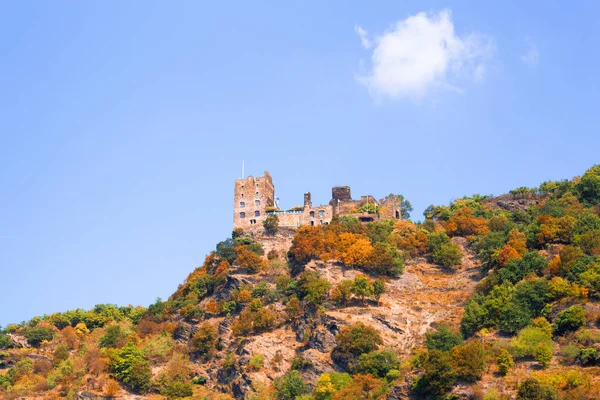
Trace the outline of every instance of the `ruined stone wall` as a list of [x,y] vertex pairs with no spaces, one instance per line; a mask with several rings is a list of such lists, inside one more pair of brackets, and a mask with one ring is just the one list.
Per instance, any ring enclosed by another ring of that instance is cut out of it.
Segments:
[[311,225],[316,226],[330,223],[333,216],[333,207],[330,205],[320,205],[322,206],[313,207],[305,206],[303,213],[302,225]]
[[295,228],[302,225],[303,219],[303,213],[285,213],[283,214],[277,214],[278,219],[280,227],[288,227]]

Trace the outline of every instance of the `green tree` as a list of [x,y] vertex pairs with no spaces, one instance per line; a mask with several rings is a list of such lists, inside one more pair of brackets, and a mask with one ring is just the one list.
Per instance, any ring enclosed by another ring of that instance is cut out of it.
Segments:
[[571,331],[575,331],[581,327],[585,325],[586,320],[585,315],[585,310],[580,306],[572,306],[562,311],[558,314],[554,324],[554,330],[556,334],[561,335],[567,332]]
[[502,349],[499,354],[496,360],[496,363],[499,371],[502,375],[506,375],[508,373],[509,369],[513,367],[514,363],[513,359],[511,355],[506,349]]
[[413,387],[416,392],[422,394],[440,397],[449,391],[454,385],[457,377],[457,373],[455,367],[452,362],[450,353],[433,350],[428,353],[424,368],[423,374],[417,379]]
[[277,378],[273,383],[276,390],[276,398],[279,400],[295,400],[299,396],[309,393],[310,389],[308,385],[303,380],[297,370],[291,370],[281,377]]
[[336,340],[341,351],[359,356],[364,353],[368,353],[377,349],[383,342],[382,338],[377,330],[360,322],[341,329],[340,333],[336,336]]
[[399,369],[399,361],[396,352],[392,350],[381,350],[360,355],[357,365],[354,372],[362,374],[370,374],[383,379],[389,371],[395,369]]
[[368,276],[364,275],[359,275],[354,279],[352,287],[352,293],[363,301],[365,297],[368,297],[374,295],[374,288]]
[[275,235],[277,232],[279,225],[279,220],[276,214],[269,214],[265,219],[263,222],[263,227],[267,235]]
[[27,330],[26,335],[27,340],[30,345],[34,347],[38,347],[44,341],[50,341],[54,338],[55,332],[50,328],[42,326],[36,326]]
[[379,278],[380,279],[376,279],[373,283],[373,295],[378,302],[382,294],[386,293],[386,286],[385,281]]
[[483,344],[478,340],[472,340],[464,344],[454,347],[451,352],[453,361],[456,367],[457,377],[460,379],[470,382],[475,382],[480,379],[485,369],[486,363],[486,354]]
[[462,260],[462,251],[458,245],[454,243],[447,243],[443,244],[432,253],[432,256],[434,263],[442,265],[448,268],[452,268],[460,265]]
[[142,350],[137,347],[134,343],[129,342],[121,349],[111,349],[108,351],[109,359],[109,370],[114,374],[117,379],[129,387],[134,391],[141,393],[147,392],[150,386],[152,375],[150,364],[143,354]]
[[552,351],[552,346],[547,343],[539,343],[535,349],[533,354],[534,358],[544,369],[548,367],[551,361],[553,356]]
[[461,333],[453,333],[447,325],[439,325],[435,331],[430,331],[426,332],[426,336],[425,345],[429,350],[437,350],[445,352],[449,351],[456,346],[462,344],[463,340]]
[[517,400],[554,400],[558,399],[558,398],[553,388],[550,386],[540,384],[536,379],[531,378],[524,381],[520,386],[517,395]]
[[586,171],[581,178],[581,180],[576,184],[576,189],[582,202],[589,205],[594,205],[600,203],[600,164],[594,166]]

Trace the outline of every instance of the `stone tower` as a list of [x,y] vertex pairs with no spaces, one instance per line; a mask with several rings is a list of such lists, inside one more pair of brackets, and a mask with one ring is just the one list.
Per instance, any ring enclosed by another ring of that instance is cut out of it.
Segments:
[[266,207],[274,207],[274,187],[271,176],[266,170],[263,176],[257,177],[250,176],[244,179],[239,179],[235,181],[234,196],[234,229],[240,228],[246,230],[262,228],[262,223],[266,217]]

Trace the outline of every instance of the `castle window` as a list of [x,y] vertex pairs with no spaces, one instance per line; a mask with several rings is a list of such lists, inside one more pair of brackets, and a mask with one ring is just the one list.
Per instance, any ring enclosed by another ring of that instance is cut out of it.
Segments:
[[314,211],[310,211],[309,215],[310,215],[311,218],[314,218],[315,216],[315,212]]
[[240,207],[243,208],[245,207],[245,202],[241,201],[243,202],[240,202]]
[[257,190],[256,195],[257,198],[259,196],[259,192]]
[[241,187],[243,190],[245,186],[243,185]]
[[400,219],[400,215],[399,211],[396,211],[395,215],[396,213],[396,219]]
[[311,226],[314,226],[314,221],[311,221]]
[[323,220],[322,220],[319,221],[321,226],[323,224]]
[[260,216],[260,211],[256,210],[258,211],[255,211],[254,215],[257,217]]
[[243,199],[244,199],[244,195],[242,192],[241,197]]
[[325,211],[323,210],[319,210],[319,215],[321,218],[324,217],[325,213]]
[[251,219],[250,222],[250,224],[256,224],[256,220],[255,219]]
[[240,212],[240,218],[245,218],[245,212]]
[[260,200],[255,200],[255,204],[256,206],[260,206]]

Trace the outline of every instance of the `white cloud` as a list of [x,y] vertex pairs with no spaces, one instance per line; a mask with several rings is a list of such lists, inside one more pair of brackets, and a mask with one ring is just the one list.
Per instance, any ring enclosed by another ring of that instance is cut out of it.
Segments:
[[486,72],[486,65],[493,51],[492,39],[484,35],[473,33],[460,37],[455,32],[450,10],[445,10],[438,13],[420,13],[396,22],[390,30],[377,37],[371,43],[367,38],[367,32],[358,25],[355,29],[360,37],[363,47],[367,49],[373,46],[370,69],[367,74],[359,77],[359,81],[369,88],[372,95],[376,97],[388,96],[394,98],[404,97],[421,98],[433,90],[440,89],[452,89],[460,91],[459,85],[467,80],[479,82],[484,79]]
[[525,54],[521,56],[521,59],[528,67],[532,68],[536,67],[539,62],[540,57],[540,53],[537,47],[537,44],[531,40],[528,36],[525,40],[527,50]]
[[361,27],[357,25],[355,27],[355,32],[359,35],[361,42],[361,44],[365,49],[369,49],[372,45],[371,41],[368,40],[368,35],[366,30],[365,30]]

